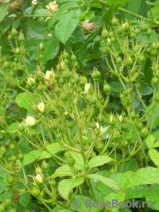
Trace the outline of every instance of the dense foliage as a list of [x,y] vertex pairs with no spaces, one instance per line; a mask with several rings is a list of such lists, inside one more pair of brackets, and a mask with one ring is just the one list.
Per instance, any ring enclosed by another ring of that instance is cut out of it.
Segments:
[[132,205],[132,201],[137,201],[140,211],[148,211],[159,210],[159,151],[159,57],[158,18],[159,1],[148,2],[142,1],[117,0],[97,1],[72,0],[42,1],[18,1],[3,1],[0,6],[0,32],[1,36],[0,45],[0,103],[0,211],[12,212],[45,211],[53,212],[76,211],[80,212],[117,211],[128,212],[137,210],[136,206]]

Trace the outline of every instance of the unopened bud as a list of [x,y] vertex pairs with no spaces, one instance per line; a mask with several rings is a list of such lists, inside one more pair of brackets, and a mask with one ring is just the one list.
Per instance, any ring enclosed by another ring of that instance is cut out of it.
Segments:
[[86,94],[90,92],[91,88],[91,84],[90,83],[86,83],[84,89],[84,93],[86,93]]
[[55,74],[53,70],[51,71],[46,71],[45,76],[44,75],[45,80],[49,81],[56,76],[55,75]]
[[26,125],[32,127],[30,126],[34,126],[36,123],[36,122],[35,118],[31,116],[27,116],[26,120],[25,118],[26,124]]
[[44,184],[43,183],[43,177],[39,174],[37,174],[34,178],[35,183],[38,185]]
[[35,79],[30,77],[29,79],[28,77],[26,84],[30,86],[34,86],[35,84]]
[[42,102],[38,104],[37,107],[40,112],[43,113],[45,109],[45,106],[43,102]]

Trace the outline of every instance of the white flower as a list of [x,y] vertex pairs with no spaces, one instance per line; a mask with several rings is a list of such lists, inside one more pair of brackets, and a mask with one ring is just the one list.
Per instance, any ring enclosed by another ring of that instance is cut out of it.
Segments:
[[87,93],[85,94],[89,93],[89,92],[91,89],[91,84],[90,83],[86,83],[84,89],[84,93]]
[[38,104],[37,107],[40,112],[43,113],[45,109],[45,106],[43,102],[42,102]]
[[37,4],[37,0],[32,0],[32,6],[35,6]]
[[36,123],[36,122],[35,118],[31,116],[27,116],[27,118],[25,120],[27,126],[31,126],[30,127],[35,125]]
[[49,81],[50,80],[55,77],[55,74],[53,70],[49,71],[46,71],[45,76],[44,75],[45,80]]
[[46,8],[51,11],[54,12],[56,12],[58,9],[58,3],[57,5],[56,1],[52,1],[54,2],[50,2],[49,5],[46,5]]
[[35,79],[30,77],[26,79],[28,80],[27,81],[26,84],[30,86],[33,86],[35,83]]

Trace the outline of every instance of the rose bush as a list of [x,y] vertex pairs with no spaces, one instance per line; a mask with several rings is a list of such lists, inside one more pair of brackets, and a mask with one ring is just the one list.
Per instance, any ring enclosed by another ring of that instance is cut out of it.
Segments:
[[[87,3],[81,0],[71,1],[60,0],[51,2],[35,1],[22,3],[19,10],[10,10],[10,2],[2,4],[0,8],[1,50],[0,89],[1,111],[0,120],[0,211],[48,211],[52,212],[59,211],[77,211],[82,212],[90,210],[87,201],[102,202],[111,202],[115,200],[119,202],[127,202],[137,198],[141,204],[143,200],[151,204],[151,208],[145,206],[142,211],[158,210],[159,178],[159,155],[158,151],[159,143],[158,127],[159,123],[159,89],[158,85],[159,77],[159,68],[158,53],[159,48],[158,33],[156,27],[158,23],[155,11],[159,8],[156,1],[150,11],[153,18],[148,14],[146,18],[123,8],[128,0],[100,2],[91,1]],[[134,209],[125,207],[121,209],[119,206],[106,208],[100,206],[91,208],[91,211],[131,211]],[[124,20],[126,13],[138,19]]]

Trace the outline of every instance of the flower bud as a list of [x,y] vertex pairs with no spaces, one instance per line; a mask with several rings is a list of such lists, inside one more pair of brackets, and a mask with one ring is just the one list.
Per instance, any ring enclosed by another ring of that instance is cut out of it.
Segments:
[[114,115],[111,114],[108,121],[110,125],[115,125],[116,121]]
[[36,123],[36,122],[35,118],[31,116],[27,116],[26,120],[25,118],[26,124],[26,125],[30,127],[35,125]]
[[122,27],[125,32],[128,32],[130,30],[130,26],[128,22],[127,22],[123,24]]
[[51,71],[46,71],[45,76],[44,75],[45,80],[49,81],[56,76],[55,75],[55,74],[53,70]]
[[39,174],[37,174],[34,178],[35,183],[38,185],[44,184],[43,183],[43,177]]
[[40,112],[43,113],[45,109],[45,106],[43,102],[42,102],[38,104],[37,107]]
[[40,167],[37,167],[35,170],[36,175],[37,174],[40,174],[41,176],[42,172],[42,171]]
[[34,86],[35,84],[35,79],[30,77],[27,79],[27,80],[26,84],[30,86]]
[[32,0],[32,6],[35,6],[37,4],[37,0]]
[[86,93],[86,94],[90,92],[91,88],[91,84],[90,83],[86,83],[84,89],[84,93]]

